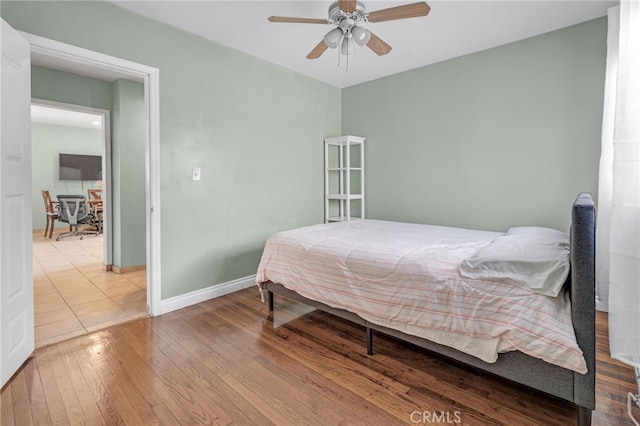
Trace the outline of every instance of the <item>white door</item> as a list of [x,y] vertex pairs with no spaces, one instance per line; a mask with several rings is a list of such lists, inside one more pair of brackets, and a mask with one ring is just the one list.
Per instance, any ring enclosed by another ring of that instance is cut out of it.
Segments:
[[30,78],[30,44],[2,19],[1,26],[0,149],[0,388],[6,383],[34,350],[34,323],[33,300],[31,187]]

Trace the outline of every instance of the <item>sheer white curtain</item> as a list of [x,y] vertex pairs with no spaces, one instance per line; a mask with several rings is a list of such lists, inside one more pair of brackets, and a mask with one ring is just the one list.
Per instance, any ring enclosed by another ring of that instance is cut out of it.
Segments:
[[[609,25],[602,150],[598,204],[598,294],[601,299],[608,295],[610,344],[612,357],[640,369],[640,3],[636,0],[621,0],[620,6],[609,10]],[[608,294],[606,287],[608,280]]]
[[596,272],[597,300],[607,306],[609,302],[609,277],[610,265],[609,246],[613,182],[613,151],[614,123],[616,99],[616,85],[618,68],[619,34],[619,28],[620,6],[608,8],[607,56],[606,61],[605,84],[601,145],[601,153],[599,175],[597,222],[596,231],[597,239],[596,254]]

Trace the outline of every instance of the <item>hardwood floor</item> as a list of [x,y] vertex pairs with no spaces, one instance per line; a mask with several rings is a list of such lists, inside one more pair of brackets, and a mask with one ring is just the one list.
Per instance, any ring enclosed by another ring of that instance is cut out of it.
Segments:
[[[575,409],[569,404],[452,363],[395,340],[376,334],[375,355],[366,356],[364,329],[293,301],[277,297],[274,317],[267,316],[267,303],[261,303],[256,289],[252,288],[158,317],[138,320],[36,350],[35,354],[0,393],[1,425],[64,424],[194,425],[199,424],[352,425],[435,424],[496,425],[575,425]],[[593,425],[629,425],[625,405],[627,391],[636,393],[632,370],[608,357],[606,313],[597,313],[597,407],[593,417]]]

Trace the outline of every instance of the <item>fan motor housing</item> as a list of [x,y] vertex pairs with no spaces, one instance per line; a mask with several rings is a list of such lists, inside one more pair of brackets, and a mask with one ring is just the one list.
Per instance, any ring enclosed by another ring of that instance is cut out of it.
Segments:
[[345,12],[340,9],[339,2],[336,1],[329,6],[328,13],[328,19],[334,23],[338,24],[346,18],[350,18],[355,20],[357,22],[363,21],[366,14],[366,9],[365,5],[361,2],[356,2],[356,8],[352,13]]

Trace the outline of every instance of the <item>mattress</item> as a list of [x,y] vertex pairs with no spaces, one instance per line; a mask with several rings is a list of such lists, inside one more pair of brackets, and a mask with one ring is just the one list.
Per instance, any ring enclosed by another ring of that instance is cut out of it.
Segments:
[[267,241],[256,276],[258,286],[267,281],[278,283],[307,298],[319,301],[333,307],[350,311],[371,323],[394,329],[452,347],[489,363],[497,361],[498,353],[517,350],[550,363],[581,373],[587,372],[582,352],[577,344],[571,321],[570,299],[564,290],[556,297],[545,296],[507,283],[465,278],[460,275],[459,268],[462,262],[503,234],[492,232],[438,226],[371,220],[359,220],[309,226],[274,234]]

